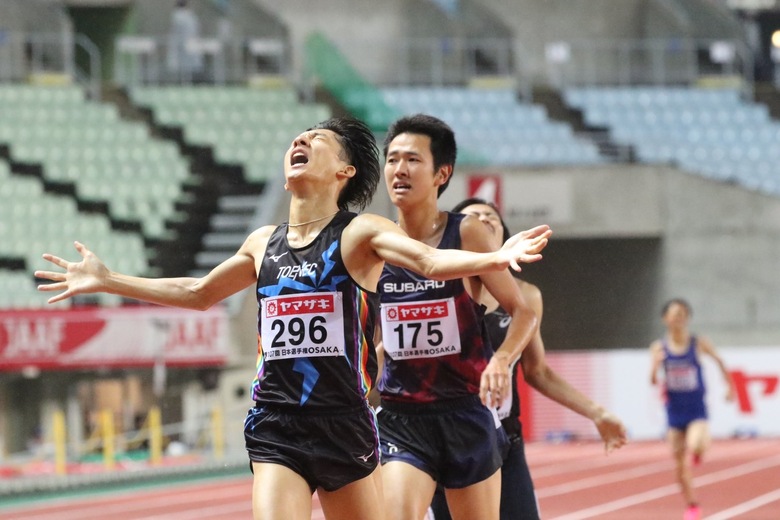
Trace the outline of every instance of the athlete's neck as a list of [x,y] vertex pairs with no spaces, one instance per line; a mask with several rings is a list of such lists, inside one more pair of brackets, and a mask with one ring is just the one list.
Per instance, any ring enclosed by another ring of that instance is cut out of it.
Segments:
[[436,246],[441,238],[441,234],[447,222],[448,214],[436,208],[424,208],[408,208],[403,210],[399,210],[398,219],[399,225],[410,237],[432,246]]
[[686,346],[690,339],[690,335],[687,329],[679,329],[675,330],[669,330],[667,334],[668,340],[675,345],[680,346]]
[[287,239],[291,246],[296,247],[302,247],[310,243],[331,221],[334,216],[338,213],[339,209],[335,204],[315,204],[311,202],[307,204],[294,200],[291,204],[289,213]]

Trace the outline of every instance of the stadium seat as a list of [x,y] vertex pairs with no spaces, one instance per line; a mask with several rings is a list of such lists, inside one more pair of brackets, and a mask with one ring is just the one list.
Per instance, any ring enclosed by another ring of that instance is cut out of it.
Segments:
[[[152,138],[142,124],[120,120],[116,106],[87,101],[77,87],[49,88],[19,85],[1,85],[0,90],[0,141],[9,144],[12,158],[20,162],[42,164],[44,178],[55,181],[74,183],[78,194],[90,200],[108,203],[112,215],[114,194],[122,191],[117,173],[131,167],[134,172],[146,172],[133,178],[154,184],[165,183],[164,193],[175,196],[180,192],[167,184],[181,185],[186,179],[188,170],[185,160],[167,145]],[[142,230],[148,237],[159,238],[166,219],[171,218],[173,213],[158,213],[149,216],[144,220],[150,224]],[[159,192],[147,189],[134,191],[132,195],[138,201],[154,198]],[[156,167],[164,161],[169,171],[164,171]]]
[[181,127],[187,141],[192,144],[212,147],[217,162],[242,165],[248,181],[263,182],[267,177],[279,171],[279,159],[288,146],[290,141],[300,130],[330,117],[330,109],[324,105],[299,102],[295,90],[288,88],[191,87],[135,87],[129,92],[134,103],[151,109],[157,122],[162,125]]
[[[745,187],[780,194],[775,188],[776,184],[767,180],[780,178],[780,125],[770,119],[767,107],[743,99],[739,91],[732,89],[710,89],[675,87],[596,87],[590,88],[569,88],[564,93],[564,99],[571,106],[582,110],[585,122],[594,126],[607,127],[616,141],[634,147],[641,162],[675,162],[684,169],[717,180],[740,183]],[[762,163],[767,175],[759,180],[751,174],[751,165]]]
[[[400,87],[381,89],[384,100],[402,114],[425,113],[438,117],[450,124],[457,136],[460,148],[467,152],[463,155],[479,163],[489,162],[498,165],[596,164],[604,161],[592,142],[576,137],[568,125],[550,120],[543,107],[518,101],[512,89],[475,89],[456,87]],[[507,146],[501,143],[513,143]]]

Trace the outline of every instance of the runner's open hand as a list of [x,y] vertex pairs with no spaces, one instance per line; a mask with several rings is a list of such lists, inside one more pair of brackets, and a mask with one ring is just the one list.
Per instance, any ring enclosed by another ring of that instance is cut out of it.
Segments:
[[110,272],[98,257],[79,242],[74,242],[75,247],[82,257],[81,262],[69,262],[59,257],[47,253],[43,255],[44,259],[65,270],[65,272],[39,271],[34,272],[36,277],[52,281],[53,283],[38,286],[38,290],[44,292],[62,291],[61,293],[49,298],[48,303],[55,303],[80,294],[96,293],[102,290],[104,281]]
[[517,271],[521,270],[519,263],[532,263],[542,259],[541,251],[545,248],[552,233],[552,231],[548,225],[541,225],[516,234],[511,237],[505,242],[500,251],[507,254],[511,267]]

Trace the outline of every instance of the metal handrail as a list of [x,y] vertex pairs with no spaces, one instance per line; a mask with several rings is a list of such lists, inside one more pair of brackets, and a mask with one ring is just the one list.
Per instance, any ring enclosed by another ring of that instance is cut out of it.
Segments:
[[[84,34],[75,34],[65,31],[55,33],[8,31],[3,34],[3,41],[7,51],[0,54],[0,70],[9,71],[2,78],[14,80],[26,80],[31,75],[44,73],[61,74],[83,86],[92,98],[100,99],[101,71],[101,54],[99,48]],[[89,70],[83,71],[77,65],[76,55],[79,50],[87,54]]]
[[[584,39],[560,41],[548,46],[547,62],[548,68],[548,81],[558,88],[573,86],[604,85],[636,85],[640,84],[663,85],[682,84],[693,85],[704,76],[730,78],[739,78],[746,93],[752,92],[754,82],[753,56],[743,41],[735,40],[723,40],[680,38],[661,39]],[[703,70],[702,65],[707,65],[709,70]],[[709,60],[703,60],[701,56],[708,56]]]
[[[186,85],[195,83],[219,85],[227,83],[246,83],[253,77],[262,73],[288,77],[290,73],[287,66],[289,51],[283,39],[271,38],[192,38],[183,45],[171,40],[169,36],[139,35],[120,35],[115,42],[114,74],[117,82],[123,85],[143,84],[154,85],[173,83]],[[268,61],[270,66],[261,70],[257,61]]]

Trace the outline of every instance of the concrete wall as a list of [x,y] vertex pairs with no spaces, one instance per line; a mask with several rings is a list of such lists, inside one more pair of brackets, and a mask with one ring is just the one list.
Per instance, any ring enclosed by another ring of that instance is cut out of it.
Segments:
[[391,62],[382,52],[382,48],[391,45],[392,41],[407,34],[402,23],[403,2],[396,1],[384,2],[356,2],[352,0],[330,0],[325,3],[314,0],[296,0],[280,2],[273,0],[254,0],[263,8],[279,17],[289,28],[292,47],[292,68],[299,78],[304,65],[304,44],[310,33],[321,31],[339,47],[353,64],[361,63],[370,68],[373,64],[387,68],[391,66]]
[[[648,330],[658,329],[658,312],[663,301],[676,295],[689,299],[695,311],[697,325],[718,343],[768,345],[780,340],[780,198],[767,196],[665,167],[617,165],[598,168],[496,171],[503,183],[504,211],[511,229],[520,230],[545,221],[556,230],[546,260],[524,270],[547,292],[552,287],[555,306],[565,309],[558,315],[567,319],[580,313],[591,335],[583,338],[574,333],[556,334],[557,345],[561,348],[638,346]],[[460,170],[441,199],[440,207],[447,209],[466,196],[469,172]],[[572,285],[560,291],[560,279]],[[523,193],[523,186],[529,186],[533,193]],[[628,329],[622,319],[634,324]]]
[[[504,62],[505,57],[501,50],[494,49],[498,39],[508,40],[512,32],[496,14],[486,9],[476,0],[463,1],[458,13],[446,13],[433,2],[421,0],[388,0],[380,2],[358,2],[354,0],[334,0],[326,2],[307,0],[290,0],[283,2],[272,0],[254,0],[262,7],[280,18],[289,27],[293,51],[292,69],[300,76],[304,63],[303,45],[310,33],[321,32],[336,45],[343,54],[367,80],[375,84],[436,83],[451,83],[463,80],[465,64],[474,62],[471,53],[457,49],[448,38],[458,37],[468,40],[480,49],[477,67],[485,67],[487,62],[495,61],[495,67]],[[475,42],[474,38],[490,38],[491,42]],[[443,63],[444,73],[438,73],[439,64]]]
[[[514,28],[515,40],[515,54],[521,65],[520,73],[533,83],[543,82],[547,74],[547,66],[545,60],[545,48],[548,43],[564,40],[586,39],[618,39],[642,36],[645,0],[548,0],[541,2],[534,0],[479,0],[485,7],[499,14],[508,26]],[[606,63],[599,63],[598,67],[605,67]]]
[[[462,1],[456,13],[445,13],[432,2],[417,0],[396,0],[380,2],[356,2],[352,0],[335,0],[325,3],[308,0],[253,0],[285,22],[290,29],[295,53],[291,67],[300,73],[303,65],[302,44],[312,31],[321,31],[336,44],[350,61],[370,82],[388,84],[438,76],[424,71],[435,68],[429,55],[442,51],[449,74],[444,74],[444,80],[461,77],[451,71],[462,65],[463,58],[443,39],[441,48],[405,52],[402,46],[420,37],[512,38],[512,60],[519,85],[583,81],[594,83],[673,81],[688,81],[698,61],[695,52],[682,46],[680,42],[690,37],[733,37],[738,26],[729,14],[713,8],[699,2],[671,0],[481,0]],[[572,42],[570,61],[564,65],[548,66],[545,55],[547,44],[561,41]],[[635,40],[656,40],[657,45],[651,50],[645,47],[616,47],[615,42]]]

